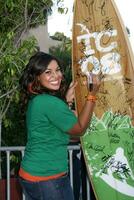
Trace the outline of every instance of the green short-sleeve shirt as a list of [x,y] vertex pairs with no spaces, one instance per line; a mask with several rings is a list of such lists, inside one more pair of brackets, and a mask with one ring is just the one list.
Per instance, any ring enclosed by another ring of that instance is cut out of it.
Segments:
[[65,102],[58,98],[47,94],[36,95],[33,99],[32,98],[29,102],[28,108],[26,116],[27,127],[28,137],[28,141],[25,150],[25,154],[23,158],[21,166],[24,170],[32,175],[39,176],[49,176],[57,174],[62,172],[66,172],[68,169],[68,161],[67,146],[69,142],[69,135],[67,131],[72,128],[77,121],[77,119],[72,111],[68,107]]

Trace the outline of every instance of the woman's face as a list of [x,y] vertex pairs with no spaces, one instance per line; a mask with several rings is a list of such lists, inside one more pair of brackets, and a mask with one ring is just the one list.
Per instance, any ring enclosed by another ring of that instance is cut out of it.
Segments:
[[55,91],[59,89],[61,84],[61,81],[63,76],[59,66],[58,67],[58,63],[54,60],[52,60],[45,71],[40,75],[39,74],[38,79],[41,85],[51,90],[55,90]]

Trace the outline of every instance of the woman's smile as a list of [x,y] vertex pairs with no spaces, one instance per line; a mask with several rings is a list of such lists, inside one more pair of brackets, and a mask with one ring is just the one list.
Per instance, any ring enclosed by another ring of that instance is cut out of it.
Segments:
[[51,84],[55,85],[59,84],[59,83],[58,79],[57,81],[50,81]]

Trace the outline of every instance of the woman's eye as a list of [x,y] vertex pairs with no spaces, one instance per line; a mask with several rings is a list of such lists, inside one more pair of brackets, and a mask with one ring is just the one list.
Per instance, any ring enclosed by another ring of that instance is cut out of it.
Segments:
[[51,71],[45,71],[46,74],[51,74]]

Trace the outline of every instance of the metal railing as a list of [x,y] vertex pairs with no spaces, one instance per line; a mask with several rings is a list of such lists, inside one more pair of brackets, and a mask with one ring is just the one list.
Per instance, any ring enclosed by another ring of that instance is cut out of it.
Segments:
[[[23,158],[24,152],[25,147],[23,146],[18,146],[14,147],[0,147],[0,153],[4,152],[6,155],[6,196],[6,200],[11,200],[11,188],[10,181],[11,177],[10,172],[11,171],[10,168],[11,164],[10,161],[11,153],[18,152],[22,153],[21,154],[21,158],[22,156]],[[73,190],[73,155],[74,151],[78,151],[79,150],[81,152],[80,146],[78,145],[70,145],[68,146],[69,160],[69,168],[70,182]],[[86,176],[86,186],[87,192],[86,197],[87,195],[87,200],[91,200],[90,191],[90,186],[88,178]],[[20,200],[25,200],[24,194]],[[80,197],[80,200],[82,200],[82,197]],[[5,199],[1,199],[1,200],[5,200]]]

